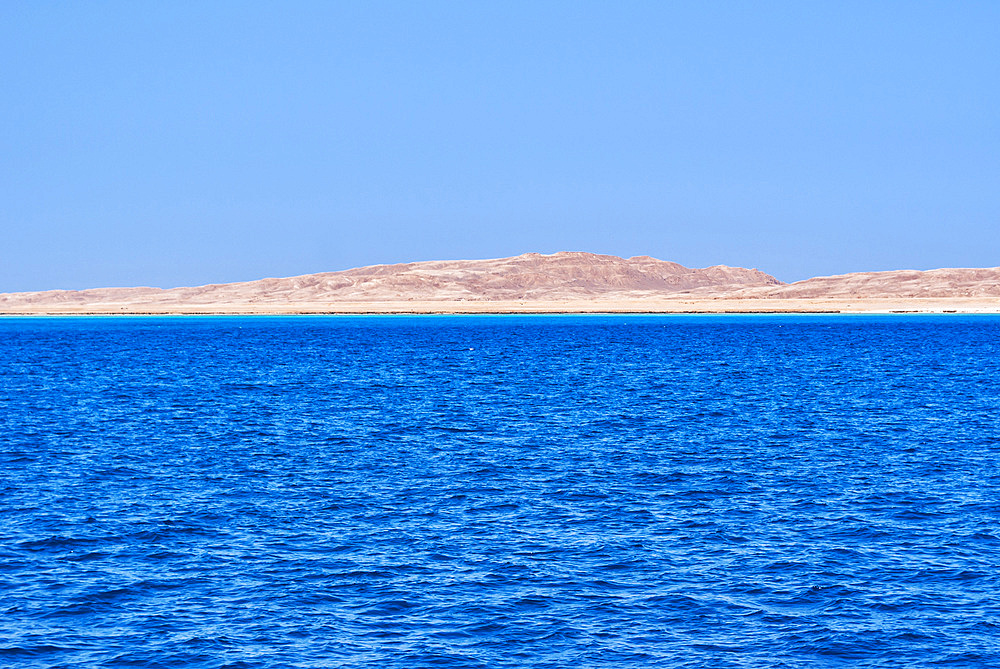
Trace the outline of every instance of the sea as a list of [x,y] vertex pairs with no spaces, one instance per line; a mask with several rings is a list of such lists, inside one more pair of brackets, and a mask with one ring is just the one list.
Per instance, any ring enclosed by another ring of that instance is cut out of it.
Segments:
[[0,319],[0,667],[433,667],[517,668],[1000,667],[1000,317],[985,315],[832,315],[640,315],[9,317]]

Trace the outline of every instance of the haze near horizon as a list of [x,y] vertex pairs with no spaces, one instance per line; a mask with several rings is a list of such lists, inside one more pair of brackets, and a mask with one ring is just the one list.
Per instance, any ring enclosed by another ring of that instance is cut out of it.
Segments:
[[719,264],[760,269],[785,281],[844,272],[1000,265],[1000,109],[999,5],[984,3],[776,3],[726,7],[692,3],[468,3],[236,3],[144,5],[111,2],[98,5],[5,5],[0,8],[0,45],[6,94],[0,100],[2,136],[0,292],[143,285],[174,287],[297,275],[375,264],[581,250],[623,256],[648,255],[696,268]]

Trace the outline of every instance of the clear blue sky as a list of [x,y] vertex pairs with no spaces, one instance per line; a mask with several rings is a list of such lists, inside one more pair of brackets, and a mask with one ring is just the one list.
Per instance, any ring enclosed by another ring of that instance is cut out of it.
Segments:
[[786,280],[861,270],[1000,265],[1000,2],[541,2],[240,2],[7,2],[0,4],[0,291],[127,285],[193,285],[333,270],[368,264],[581,250],[628,256],[646,254],[695,266],[723,264],[757,267]]

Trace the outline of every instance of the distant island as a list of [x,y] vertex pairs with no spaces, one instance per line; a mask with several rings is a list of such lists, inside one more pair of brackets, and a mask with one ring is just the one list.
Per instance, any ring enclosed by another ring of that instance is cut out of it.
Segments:
[[0,314],[140,314],[437,313],[613,313],[840,312],[932,312],[1000,313],[1000,268],[916,270],[869,272],[815,278],[787,284],[759,270],[720,265],[698,269],[645,256],[626,258],[582,252],[563,252],[552,254],[529,253],[505,259],[436,261],[371,266],[284,278],[267,278],[256,281],[165,289],[146,287],[59,290],[0,294]]

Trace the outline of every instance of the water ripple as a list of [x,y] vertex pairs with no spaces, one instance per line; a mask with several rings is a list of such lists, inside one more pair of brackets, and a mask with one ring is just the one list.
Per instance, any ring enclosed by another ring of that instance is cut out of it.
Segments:
[[1000,319],[993,317],[379,317],[0,319],[0,596],[0,665],[22,667],[629,667],[1000,666],[1000,456]]

